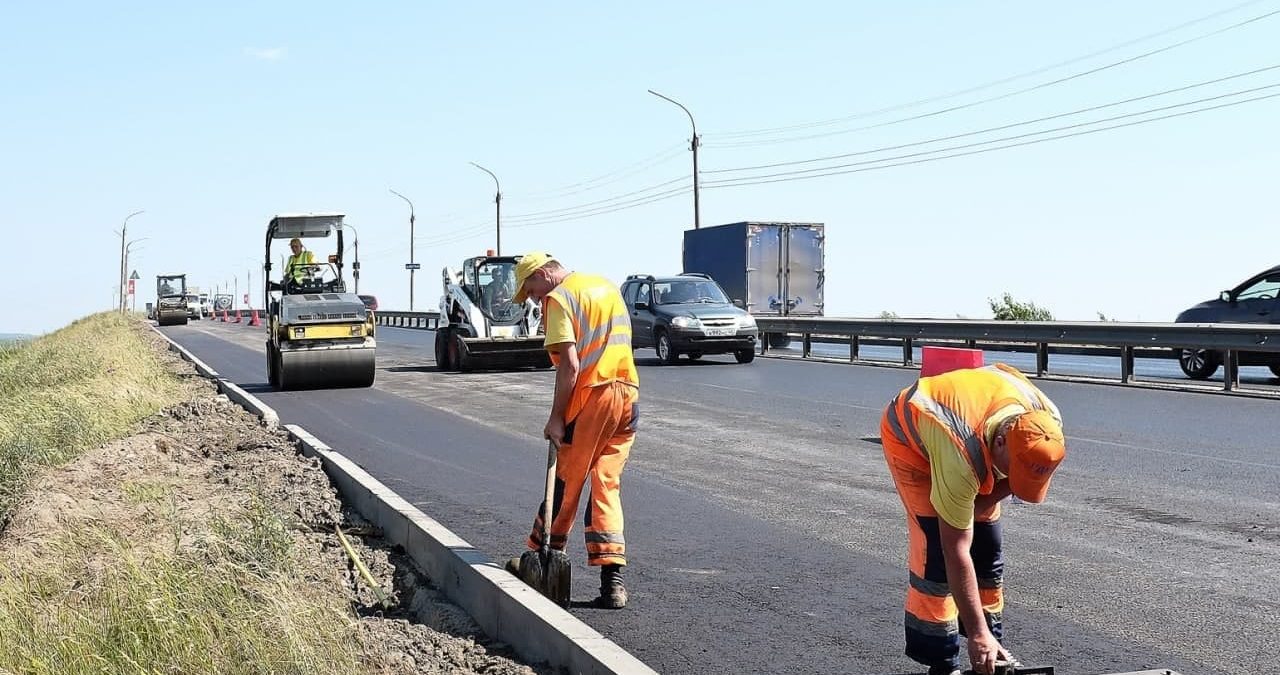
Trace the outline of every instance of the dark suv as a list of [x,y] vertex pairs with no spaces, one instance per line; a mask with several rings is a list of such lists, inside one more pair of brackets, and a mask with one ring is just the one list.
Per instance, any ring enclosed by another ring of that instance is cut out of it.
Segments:
[[[1248,279],[1233,289],[1222,291],[1218,298],[1202,302],[1178,314],[1175,323],[1259,323],[1280,324],[1280,265],[1268,269]],[[1222,354],[1213,350],[1199,349],[1182,349],[1178,353],[1179,364],[1186,375],[1194,379],[1207,379],[1215,373],[1222,362]],[[1280,376],[1280,354],[1261,352],[1239,352],[1239,365],[1268,366],[1275,375]]]
[[721,287],[709,275],[688,273],[674,276],[630,275],[620,288],[631,317],[634,348],[653,347],[662,362],[673,365],[681,353],[695,360],[705,354],[733,354],[739,363],[749,363],[754,359],[758,338],[756,322],[751,315],[731,302]]

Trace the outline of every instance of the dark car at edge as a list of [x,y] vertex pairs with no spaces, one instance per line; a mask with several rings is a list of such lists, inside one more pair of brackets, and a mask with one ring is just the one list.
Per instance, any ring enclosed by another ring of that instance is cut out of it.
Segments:
[[[1255,275],[1232,289],[1222,291],[1218,298],[1204,301],[1178,313],[1175,323],[1237,323],[1280,324],[1280,268],[1276,266]],[[1202,349],[1183,349],[1178,351],[1179,366],[1189,378],[1204,380],[1214,375],[1223,362],[1223,353],[1214,350]],[[1275,375],[1280,376],[1280,354],[1261,352],[1239,352],[1239,366],[1268,366]]]

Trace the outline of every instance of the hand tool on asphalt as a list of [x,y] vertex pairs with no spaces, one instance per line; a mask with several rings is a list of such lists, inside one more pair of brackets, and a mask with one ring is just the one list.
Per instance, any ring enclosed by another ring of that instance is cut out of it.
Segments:
[[550,547],[550,529],[552,518],[552,507],[556,469],[557,451],[554,443],[548,442],[548,461],[542,517],[541,546],[537,551],[530,550],[522,554],[520,560],[520,577],[527,584],[566,609],[570,602],[571,564],[565,551],[555,550]]
[[[1017,663],[1011,663],[1003,661],[997,661],[995,666],[994,675],[1054,675],[1054,669],[1052,666],[1046,667],[1027,667]],[[974,671],[970,669],[963,671],[963,675],[976,675]]]

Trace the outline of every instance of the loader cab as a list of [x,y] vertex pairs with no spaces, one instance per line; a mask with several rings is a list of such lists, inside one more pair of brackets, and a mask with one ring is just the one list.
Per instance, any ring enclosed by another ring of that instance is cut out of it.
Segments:
[[515,268],[519,258],[486,256],[472,258],[465,261],[462,273],[462,288],[472,302],[492,321],[499,324],[519,321],[524,316],[525,306],[513,303],[515,292]]

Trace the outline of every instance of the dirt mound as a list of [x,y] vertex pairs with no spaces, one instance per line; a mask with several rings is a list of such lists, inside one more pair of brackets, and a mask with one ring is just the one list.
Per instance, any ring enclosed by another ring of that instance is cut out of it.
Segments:
[[[300,456],[284,431],[264,429],[255,417],[217,393],[213,383],[196,375],[190,365],[166,351],[160,356],[173,370],[186,376],[187,399],[147,419],[138,434],[97,448],[37,479],[0,538],[0,550],[9,562],[40,566],[41,557],[55,554],[52,543],[61,533],[90,524],[110,527],[137,548],[187,546],[209,533],[211,520],[260,504],[289,523],[289,533],[308,582],[340,589],[359,618],[362,658],[371,673],[477,673],[494,674],[552,672],[524,666],[505,645],[489,641],[465,612],[445,599],[400,550],[379,539],[376,529],[343,506],[317,460]],[[382,606],[350,560],[334,532],[338,525],[387,596],[389,606]],[[111,565],[111,552],[105,549],[90,564]],[[149,341],[163,349],[159,337]]]

